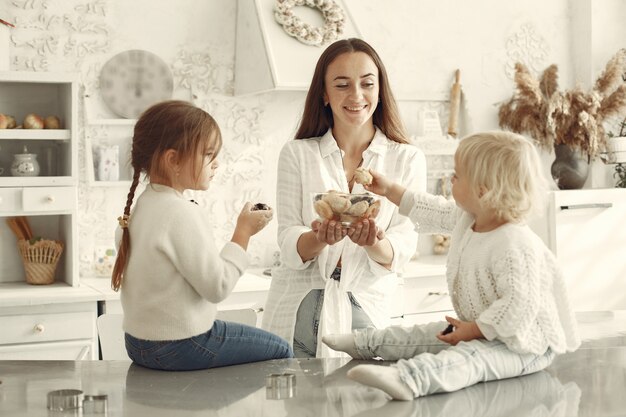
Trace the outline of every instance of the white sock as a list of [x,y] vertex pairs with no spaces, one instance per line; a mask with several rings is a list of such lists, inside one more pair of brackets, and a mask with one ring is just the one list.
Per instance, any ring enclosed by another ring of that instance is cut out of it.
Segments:
[[352,379],[365,385],[371,386],[382,390],[394,399],[408,401],[414,399],[414,395],[410,389],[400,378],[398,369],[394,367],[374,365],[359,365],[347,371],[347,376]]
[[353,358],[359,359],[360,357],[357,352],[356,348],[355,339],[353,334],[331,334],[322,337],[322,342],[334,350],[344,352],[351,356]]

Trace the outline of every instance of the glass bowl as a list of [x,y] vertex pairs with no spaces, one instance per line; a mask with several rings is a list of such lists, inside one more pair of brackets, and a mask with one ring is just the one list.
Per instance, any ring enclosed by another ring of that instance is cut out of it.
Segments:
[[381,201],[379,196],[370,193],[354,194],[344,193],[331,190],[331,191],[319,193],[312,193],[313,207],[320,221],[324,219],[339,221],[344,226],[349,226],[364,218],[376,218],[380,210]]

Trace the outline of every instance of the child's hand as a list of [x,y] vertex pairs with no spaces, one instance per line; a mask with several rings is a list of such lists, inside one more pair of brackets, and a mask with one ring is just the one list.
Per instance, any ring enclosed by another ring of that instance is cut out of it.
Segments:
[[369,171],[373,178],[371,185],[364,185],[364,188],[369,191],[385,197],[395,205],[399,206],[403,195],[406,190],[404,187],[388,179],[380,173],[370,169]]
[[374,219],[363,219],[348,228],[348,236],[353,242],[360,246],[372,246],[374,245],[384,238],[384,231],[376,226]]
[[237,220],[236,231],[240,232],[248,236],[253,236],[263,229],[271,220],[273,216],[273,211],[271,207],[261,210],[253,210],[253,203],[247,202],[241,211]]
[[373,178],[372,183],[368,185],[364,185],[365,189],[371,192],[382,196],[386,196],[393,183],[385,177],[380,173],[371,169],[369,171]]
[[347,229],[341,225],[339,221],[325,219],[321,222],[316,220],[311,223],[311,227],[316,236],[316,238],[319,242],[329,244],[327,245],[332,245],[340,241],[345,237],[347,233]]
[[475,322],[468,322],[462,321],[446,316],[445,318],[447,322],[454,326],[454,330],[444,336],[443,332],[437,335],[437,338],[442,341],[449,344],[454,345],[462,341],[468,341],[481,338],[485,338]]

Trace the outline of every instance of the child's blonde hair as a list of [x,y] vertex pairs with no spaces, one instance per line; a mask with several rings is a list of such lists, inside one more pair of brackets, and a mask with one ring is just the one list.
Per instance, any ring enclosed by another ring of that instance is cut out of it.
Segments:
[[206,154],[210,150],[215,159],[222,145],[221,132],[215,120],[208,113],[188,102],[173,100],[158,103],[145,110],[135,124],[131,152],[131,165],[134,172],[123,215],[119,220],[123,231],[122,239],[112,274],[112,288],[116,291],[120,288],[124,272],[130,251],[130,237],[128,226],[131,206],[141,173],[147,177],[170,178],[170,173],[165,171],[162,157],[167,150],[174,149],[181,160],[191,160],[193,170],[199,178],[202,167],[197,165],[203,160],[197,157],[198,153]]
[[493,131],[474,134],[461,140],[455,155],[455,161],[463,167],[473,192],[480,197],[481,205],[495,210],[498,217],[508,222],[519,222],[525,219],[536,209],[540,206],[547,190],[547,183],[543,174],[540,160],[534,145],[523,136],[509,132],[501,131]]

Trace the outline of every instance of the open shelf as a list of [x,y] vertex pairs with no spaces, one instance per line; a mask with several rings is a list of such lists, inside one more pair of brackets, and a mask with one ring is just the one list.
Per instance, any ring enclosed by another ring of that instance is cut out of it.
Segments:
[[4,129],[0,131],[0,140],[70,140],[71,136],[71,133],[69,129]]

